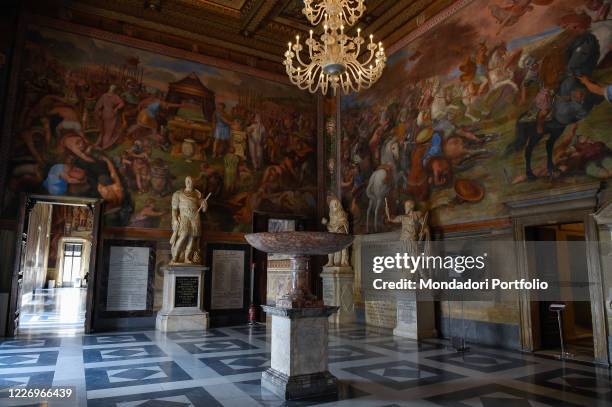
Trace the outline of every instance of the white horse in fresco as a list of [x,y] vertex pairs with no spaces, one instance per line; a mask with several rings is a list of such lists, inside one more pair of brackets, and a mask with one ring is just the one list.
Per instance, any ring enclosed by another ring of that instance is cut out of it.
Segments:
[[384,200],[391,189],[397,182],[397,165],[399,158],[399,144],[395,139],[391,138],[384,144],[381,154],[381,164],[370,176],[366,190],[366,194],[369,200],[366,218],[366,230],[369,234],[370,219],[370,215],[373,211],[374,221],[374,233],[378,230],[379,211],[384,203]]

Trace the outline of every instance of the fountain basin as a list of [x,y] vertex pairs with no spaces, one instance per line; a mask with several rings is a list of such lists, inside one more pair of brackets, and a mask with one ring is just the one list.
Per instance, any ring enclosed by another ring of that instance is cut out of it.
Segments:
[[245,238],[249,244],[261,251],[268,253],[281,254],[298,256],[325,255],[337,252],[347,247],[352,243],[353,239],[352,235],[325,232],[297,231],[293,232],[266,232],[246,234]]

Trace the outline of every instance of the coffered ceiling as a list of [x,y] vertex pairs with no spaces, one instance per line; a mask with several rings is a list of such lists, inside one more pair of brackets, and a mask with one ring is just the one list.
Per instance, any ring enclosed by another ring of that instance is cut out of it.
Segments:
[[[279,72],[283,70],[282,58],[287,42],[297,34],[307,32],[311,27],[301,11],[303,7],[303,0],[60,0],[41,2],[32,0],[28,6],[33,13],[50,15],[76,23],[91,26],[204,54],[223,58],[263,69]],[[387,49],[410,32],[442,10],[452,4],[455,0],[366,0],[366,13],[358,24],[366,34],[373,33],[376,39],[382,41]]]

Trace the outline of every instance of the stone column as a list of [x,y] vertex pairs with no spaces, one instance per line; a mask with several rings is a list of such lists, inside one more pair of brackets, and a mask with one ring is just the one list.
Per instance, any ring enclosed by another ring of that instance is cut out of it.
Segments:
[[202,311],[203,291],[203,278],[204,266],[196,265],[174,265],[163,268],[164,275],[163,298],[163,304],[162,309],[158,312],[156,320],[156,329],[165,332],[189,330],[203,330],[208,328],[209,324],[208,312]]
[[323,289],[323,300],[325,305],[337,307],[339,311],[329,316],[330,323],[339,324],[345,324],[355,322],[355,316],[353,290],[354,286],[354,273],[352,267],[348,266],[325,266],[321,274]]
[[271,367],[263,372],[261,382],[262,386],[285,400],[337,394],[337,380],[328,370],[328,319],[331,314],[337,311],[338,307],[288,308],[262,306],[265,312],[272,317]]
[[397,315],[397,323],[392,335],[418,340],[419,339],[431,338],[436,336],[435,321],[434,305],[433,301],[418,301],[417,294],[413,291],[408,291],[399,298],[396,303]]

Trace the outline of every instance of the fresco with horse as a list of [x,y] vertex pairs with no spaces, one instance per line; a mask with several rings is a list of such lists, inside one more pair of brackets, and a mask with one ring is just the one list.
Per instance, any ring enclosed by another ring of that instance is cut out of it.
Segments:
[[504,202],[517,196],[545,190],[559,191],[612,177],[612,107],[606,90],[612,81],[612,18],[609,1],[531,0],[474,0],[454,15],[422,35],[391,56],[386,71],[380,81],[368,91],[342,99],[342,192],[345,205],[351,210],[355,233],[380,232],[392,228],[384,222],[385,199],[393,212],[400,211],[405,200],[413,199],[421,210],[431,211],[434,222],[444,224],[490,219],[505,215]]

